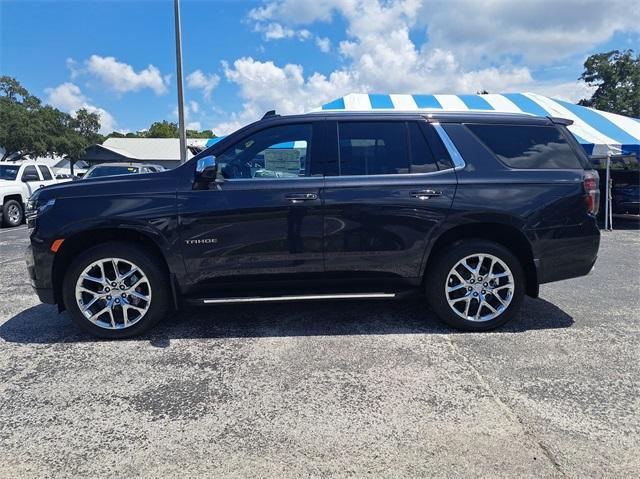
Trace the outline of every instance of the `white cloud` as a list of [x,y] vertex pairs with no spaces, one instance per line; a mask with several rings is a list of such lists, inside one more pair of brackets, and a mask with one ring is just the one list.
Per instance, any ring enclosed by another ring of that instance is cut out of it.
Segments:
[[281,24],[277,22],[271,22],[267,24],[256,23],[254,30],[263,34],[264,39],[268,41],[273,40],[277,40],[295,37],[301,41],[305,41],[312,37],[311,31],[304,29],[296,30],[289,27],[285,27]]
[[97,113],[100,119],[101,128],[100,132],[105,134],[115,130],[117,123],[111,114],[104,109],[91,104],[78,86],[70,82],[66,82],[53,88],[44,89],[48,96],[48,103],[55,107],[68,112],[74,116],[76,111],[83,108],[92,113]]
[[82,93],[78,86],[68,81],[53,88],[48,88],[44,90],[48,95],[48,103],[57,108],[67,111],[76,110],[82,108],[82,105],[86,103],[86,98]]
[[198,69],[191,73],[187,77],[187,87],[202,90],[205,99],[210,99],[213,91],[217,86],[219,84],[220,78],[217,74],[210,74],[208,75]]
[[460,63],[467,65],[476,65],[489,60],[504,60],[505,56],[516,56],[531,64],[551,62],[586,52],[610,38],[617,31],[640,31],[640,11],[635,0],[567,0],[560,2],[545,0],[488,0],[481,2],[474,0],[437,1],[415,0],[316,0],[312,2],[300,0],[272,0],[250,11],[249,18],[257,22],[267,22],[277,19],[286,28],[293,28],[298,25],[308,25],[314,22],[330,22],[335,15],[343,16],[348,22],[348,36],[360,36],[368,32],[395,29],[401,16],[408,28],[427,29],[430,47],[452,51]]
[[326,21],[331,20],[332,14],[334,9],[340,9],[345,10],[357,2],[354,0],[316,0],[312,2],[303,0],[283,0],[279,1],[270,1],[261,7],[252,9],[249,13],[249,18],[255,21],[266,21],[276,18],[293,23],[303,24],[310,23],[317,20]]
[[240,96],[244,99],[242,111],[231,114],[229,121],[219,124],[215,128],[215,134],[227,134],[243,125],[260,117],[267,111],[275,107],[279,113],[288,114],[299,113],[316,107],[320,102],[359,88],[351,73],[344,71],[333,72],[329,77],[315,73],[305,79],[301,65],[288,64],[281,68],[270,61],[266,62],[257,61],[250,57],[244,57],[237,60],[231,65],[223,63],[224,70],[227,80],[238,85],[240,89]]
[[[338,50],[344,60],[344,66],[328,75],[315,73],[305,76],[302,66],[295,64],[277,65],[270,61],[259,61],[249,57],[237,59],[232,65],[223,63],[226,79],[239,87],[242,108],[216,127],[216,133],[223,134],[258,118],[266,111],[275,108],[284,114],[308,111],[329,100],[351,92],[427,93],[472,93],[484,89],[491,92],[512,91],[532,91],[575,101],[589,95],[589,87],[577,81],[536,82],[529,65],[557,63],[580,54],[611,37],[615,31],[640,29],[640,9],[631,8],[630,0],[614,0],[604,3],[599,0],[568,0],[561,5],[556,2],[525,0],[518,2],[507,0],[428,2],[420,0],[317,0],[313,2],[294,0],[275,0],[249,11],[249,19],[255,22],[256,30],[273,38],[293,38],[300,28],[318,22],[331,22],[334,16],[341,16],[347,24],[345,39],[338,43]],[[428,41],[416,45],[410,33],[422,29],[428,30]],[[315,36],[316,45],[322,51],[331,49],[329,40]],[[590,15],[575,15],[580,11],[588,11]]]
[[82,71],[78,66],[78,65],[77,61],[70,57],[66,59],[66,65],[70,72],[70,76],[72,80],[76,79],[82,72]]
[[501,60],[506,56],[519,57],[530,65],[548,64],[592,50],[595,46],[609,40],[616,31],[640,31],[640,9],[635,0],[566,0],[559,2],[532,0],[493,0],[482,2],[474,0],[458,0],[454,2],[424,2],[418,13],[417,24],[427,28],[430,42],[435,47],[451,49],[463,63],[472,65],[487,60]]
[[87,72],[97,77],[108,87],[118,92],[123,93],[133,91],[138,91],[147,88],[152,89],[157,95],[166,94],[170,76],[163,77],[157,67],[150,65],[145,69],[136,72],[131,65],[119,61],[114,57],[104,57],[97,55],[92,55],[86,62],[86,66]]
[[316,37],[315,42],[318,47],[320,51],[326,53],[330,51],[331,47],[331,42],[329,38],[325,37]]
[[194,121],[186,124],[186,130],[193,130],[200,131],[202,130],[202,126],[200,122],[198,121]]
[[200,108],[199,104],[197,101],[193,101],[193,100],[189,102],[191,111],[195,112],[193,113],[198,113]]

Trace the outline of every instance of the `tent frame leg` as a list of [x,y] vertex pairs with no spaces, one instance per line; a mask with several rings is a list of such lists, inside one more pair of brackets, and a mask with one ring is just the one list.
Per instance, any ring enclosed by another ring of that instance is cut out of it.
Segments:
[[612,222],[612,202],[610,170],[610,161],[611,157],[610,154],[607,154],[606,166],[606,170],[605,207],[605,221],[604,226],[605,231],[613,231]]

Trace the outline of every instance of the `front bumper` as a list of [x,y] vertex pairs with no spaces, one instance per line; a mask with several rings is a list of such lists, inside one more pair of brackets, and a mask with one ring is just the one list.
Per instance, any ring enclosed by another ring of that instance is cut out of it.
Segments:
[[56,304],[54,289],[52,283],[52,277],[53,255],[44,248],[34,247],[32,243],[27,246],[25,253],[25,261],[30,283],[41,302],[52,304]]

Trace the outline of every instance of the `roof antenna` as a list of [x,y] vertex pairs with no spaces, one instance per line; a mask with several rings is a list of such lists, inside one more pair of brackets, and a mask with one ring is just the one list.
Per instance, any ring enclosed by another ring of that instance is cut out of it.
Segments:
[[262,120],[266,119],[273,116],[277,116],[275,110],[270,110],[266,112],[262,118]]

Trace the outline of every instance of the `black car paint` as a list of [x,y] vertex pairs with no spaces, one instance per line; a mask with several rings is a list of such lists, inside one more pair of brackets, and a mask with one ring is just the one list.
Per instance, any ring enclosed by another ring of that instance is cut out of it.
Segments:
[[[57,202],[34,222],[27,259],[31,281],[42,301],[60,304],[61,257],[79,235],[108,232],[117,238],[120,232],[134,232],[154,244],[165,261],[176,296],[195,297],[209,295],[231,284],[247,285],[249,280],[273,284],[280,278],[298,287],[320,280],[336,284],[340,278],[357,287],[369,280],[419,286],[436,241],[455,228],[481,224],[488,230],[504,226],[518,232],[529,247],[534,270],[530,294],[536,294],[537,284],[587,274],[595,262],[600,239],[595,218],[586,212],[582,182],[584,170],[513,170],[500,163],[466,128],[463,123],[481,122],[551,124],[551,119],[519,115],[445,114],[436,115],[369,113],[364,114],[340,113],[281,117],[273,116],[241,129],[174,170],[157,173],[85,180],[41,188],[33,198],[41,203],[53,197]],[[464,168],[442,170],[434,173],[347,177],[317,175],[292,179],[230,180],[212,182],[207,189],[194,188],[195,165],[199,158],[222,153],[227,147],[262,128],[285,123],[314,122],[313,159],[316,171],[331,161],[333,138],[327,124],[347,118],[370,121],[383,120],[440,122],[464,158]],[[411,192],[425,189],[439,190],[443,195],[425,200],[412,197]],[[290,203],[288,194],[317,194],[316,200]],[[55,239],[66,239],[56,255],[50,249]]]

